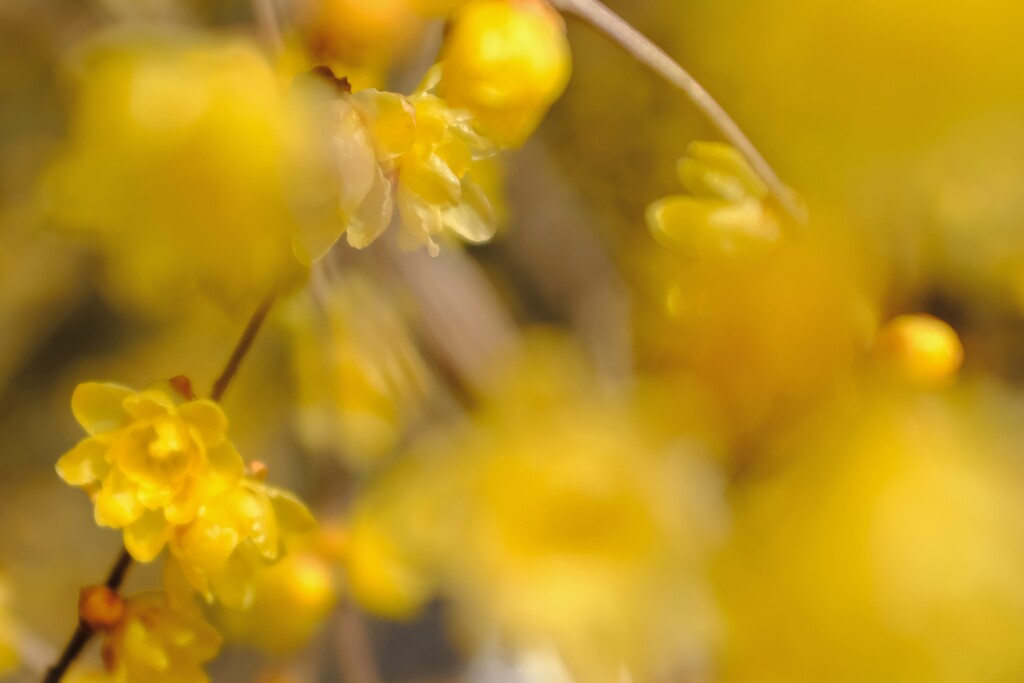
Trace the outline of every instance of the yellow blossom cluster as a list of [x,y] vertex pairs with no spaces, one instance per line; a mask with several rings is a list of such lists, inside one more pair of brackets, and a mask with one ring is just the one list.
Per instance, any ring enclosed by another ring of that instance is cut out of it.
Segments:
[[84,488],[93,499],[97,524],[124,530],[125,547],[136,560],[150,563],[168,543],[178,568],[191,587],[209,600],[217,599],[241,608],[252,601],[252,588],[259,568],[280,558],[284,536],[308,530],[314,524],[310,513],[294,496],[246,474],[242,458],[226,436],[227,420],[219,405],[211,400],[178,397],[173,389],[156,388],[137,391],[115,384],[83,383],[73,392],[72,411],[89,435],[57,462],[57,472],[67,483]]
[[299,277],[292,250],[304,266],[322,257],[344,232],[354,248],[368,247],[388,228],[398,207],[404,243],[438,249],[435,237],[446,231],[470,242],[487,241],[496,231],[490,198],[474,177],[474,167],[502,148],[520,146],[564,89],[569,71],[568,47],[557,19],[532,5],[477,0],[456,11],[441,62],[411,97],[367,88],[353,92],[349,82],[321,65],[311,75],[285,79],[255,46],[240,40],[225,43],[204,35],[179,32],[107,35],[78,50],[77,97],[68,143],[50,173],[45,195],[51,218],[97,246],[105,257],[105,286],[115,300],[144,310],[173,308],[197,294],[209,295],[233,308],[248,308],[273,286],[281,286]]
[[164,593],[148,593],[124,601],[120,618],[105,629],[102,647],[102,657],[111,683],[133,683],[139,681],[158,683],[201,683],[209,680],[201,665],[214,657],[220,649],[222,639],[194,605],[172,606]]
[[736,149],[723,143],[695,142],[689,146],[689,156],[680,160],[677,166],[678,177],[690,195],[673,195],[654,202],[647,209],[646,218],[651,233],[662,245],[696,258],[737,257],[766,252],[779,243],[783,235],[781,217],[767,201],[769,195],[767,187]]
[[704,478],[700,459],[665,440],[644,413],[650,404],[632,404],[602,391],[570,352],[540,342],[496,384],[469,424],[430,435],[413,448],[413,456],[387,473],[355,503],[348,545],[347,566],[351,592],[368,608],[394,616],[409,614],[438,591],[452,601],[463,639],[478,648],[489,635],[520,653],[551,648],[581,680],[615,680],[623,669],[641,678],[662,667],[678,664],[673,658],[711,636],[711,620],[700,550],[709,546],[720,523],[712,478]]

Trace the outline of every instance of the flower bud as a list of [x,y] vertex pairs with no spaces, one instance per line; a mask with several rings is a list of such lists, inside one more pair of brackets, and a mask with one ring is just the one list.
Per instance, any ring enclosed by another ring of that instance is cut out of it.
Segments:
[[546,4],[536,1],[477,0],[466,4],[456,11],[441,56],[443,75],[438,91],[454,107],[467,110],[476,117],[478,129],[500,146],[515,147],[522,145],[566,87],[571,69],[571,53],[560,18]]

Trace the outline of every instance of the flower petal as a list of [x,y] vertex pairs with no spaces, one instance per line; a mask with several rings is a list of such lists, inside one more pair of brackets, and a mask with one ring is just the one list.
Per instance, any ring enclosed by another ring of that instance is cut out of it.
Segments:
[[125,527],[124,534],[125,549],[137,560],[144,563],[151,562],[160,552],[169,539],[171,528],[161,511],[146,511],[139,519]]
[[119,469],[112,469],[103,483],[102,487],[95,497],[95,520],[98,525],[116,528],[121,528],[137,520],[143,513],[144,509],[136,494],[136,487]]
[[105,457],[107,446],[93,438],[87,438],[78,443],[75,447],[60,458],[56,465],[57,474],[67,483],[76,486],[83,486],[102,479],[106,476],[111,468]]
[[292,493],[272,487],[266,487],[266,492],[271,504],[279,526],[285,533],[294,534],[308,532],[316,526],[315,518],[305,505]]
[[73,414],[81,426],[91,435],[100,434],[115,430],[128,422],[131,418],[123,406],[124,401],[135,393],[132,389],[117,384],[107,383],[88,382],[77,385],[71,400]]
[[237,484],[244,475],[244,463],[240,455],[230,441],[224,440],[217,446],[208,450],[207,454],[210,469],[206,477],[207,490],[209,495],[216,495],[228,490]]
[[173,400],[163,392],[156,390],[147,390],[142,392],[134,393],[124,401],[124,409],[136,420],[146,419],[168,414],[174,410],[175,405]]
[[212,400],[202,399],[181,405],[177,409],[179,416],[197,431],[200,438],[207,449],[215,447],[222,443],[228,426],[227,418],[219,405]]

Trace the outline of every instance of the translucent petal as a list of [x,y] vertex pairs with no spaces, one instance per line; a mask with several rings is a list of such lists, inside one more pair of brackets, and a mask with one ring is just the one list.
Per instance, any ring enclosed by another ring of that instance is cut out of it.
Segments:
[[459,205],[445,209],[442,213],[442,219],[444,227],[454,232],[467,241],[473,243],[480,243],[485,242],[492,238],[496,230],[496,221],[489,199],[480,187],[470,180],[464,179],[462,185],[462,201]]
[[423,201],[431,204],[456,205],[460,199],[461,184],[458,177],[441,157],[435,154],[431,154],[425,157],[417,158],[413,164],[403,164],[399,181],[408,191],[421,197]]
[[316,527],[316,520],[306,506],[292,493],[272,487],[266,487],[266,493],[272,506],[278,524],[284,533],[295,534],[307,532]]
[[107,447],[92,437],[83,440],[58,460],[56,467],[58,475],[70,485],[81,486],[103,479],[110,470],[110,466],[105,457]]
[[217,446],[207,451],[210,469],[206,477],[207,495],[216,495],[228,490],[237,484],[244,475],[244,464],[243,459],[230,441],[224,440]]
[[152,561],[160,552],[169,539],[171,528],[161,511],[148,510],[139,519],[125,527],[124,534],[124,541],[126,549],[139,562],[147,563]]
[[347,241],[353,248],[363,248],[369,245],[387,229],[393,217],[394,205],[391,192],[391,184],[384,175],[382,170],[378,165],[377,172],[377,178],[373,187],[362,204],[356,212],[349,220],[347,231]]
[[376,145],[378,158],[386,161],[403,154],[411,148],[416,136],[415,110],[405,97],[391,92],[382,92],[372,89],[364,89],[353,94],[352,99],[363,115],[371,130],[372,136]]
[[246,609],[251,605],[255,596],[255,568],[242,557],[241,553],[236,553],[229,558],[222,571],[212,578],[211,584],[214,596],[226,606],[232,609]]
[[117,384],[89,382],[77,385],[72,397],[72,412],[79,423],[91,436],[115,430],[128,422],[130,418],[123,405],[124,401],[135,393],[132,389]]
[[142,392],[134,393],[124,401],[124,406],[128,413],[136,420],[141,420],[162,416],[174,411],[175,404],[172,398],[160,391],[154,390],[148,390]]
[[688,149],[690,157],[681,159],[677,166],[677,172],[684,186],[696,196],[717,198],[735,202],[748,198],[763,199],[768,195],[767,187],[741,154],[729,144],[710,142],[692,142]]
[[358,114],[351,105],[345,102],[338,102],[338,121],[335,133],[330,140],[332,154],[339,176],[338,200],[341,211],[348,214],[356,210],[363,201],[373,185],[377,163],[375,147],[369,131]]
[[213,401],[204,399],[190,402],[178,407],[178,414],[197,431],[202,442],[208,449],[218,446],[224,439],[224,435],[228,426],[228,421],[221,407]]

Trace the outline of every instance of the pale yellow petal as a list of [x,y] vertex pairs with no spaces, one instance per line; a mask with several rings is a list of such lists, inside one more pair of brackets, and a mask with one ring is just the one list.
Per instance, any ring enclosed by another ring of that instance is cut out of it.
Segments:
[[107,447],[95,439],[89,438],[83,440],[58,460],[56,467],[58,475],[67,483],[76,486],[81,486],[93,483],[104,478],[110,470],[110,466],[105,457]]
[[209,449],[217,446],[222,443],[228,424],[227,418],[219,405],[211,400],[203,399],[184,404],[178,407],[178,413],[198,434],[203,444]]
[[224,440],[217,446],[208,450],[207,454],[210,468],[209,473],[205,476],[208,495],[217,495],[235,486],[244,477],[244,464],[243,459],[230,441]]
[[137,520],[143,513],[144,509],[136,494],[136,486],[130,481],[117,469],[113,469],[104,481],[102,487],[95,497],[95,520],[98,525],[119,528],[123,527]]
[[380,160],[390,160],[406,152],[412,145],[416,136],[415,110],[406,98],[395,93],[378,91],[373,89],[365,89],[352,94],[352,101],[359,109],[370,128],[377,147],[377,153]]
[[392,197],[392,186],[378,166],[375,183],[359,208],[349,219],[347,231],[347,241],[353,248],[364,248],[376,240],[388,227],[393,217],[394,205]]
[[291,534],[303,533],[312,530],[316,525],[316,521],[313,515],[299,498],[290,492],[272,487],[266,487],[266,492],[271,504],[279,526],[285,532]]
[[156,558],[167,542],[170,536],[171,528],[161,511],[148,510],[139,519],[125,527],[124,534],[124,541],[126,549],[139,562],[147,563]]
[[72,397],[72,412],[79,423],[91,436],[115,430],[128,422],[130,417],[123,404],[125,400],[135,393],[132,389],[120,385],[108,383],[87,382],[77,385]]

